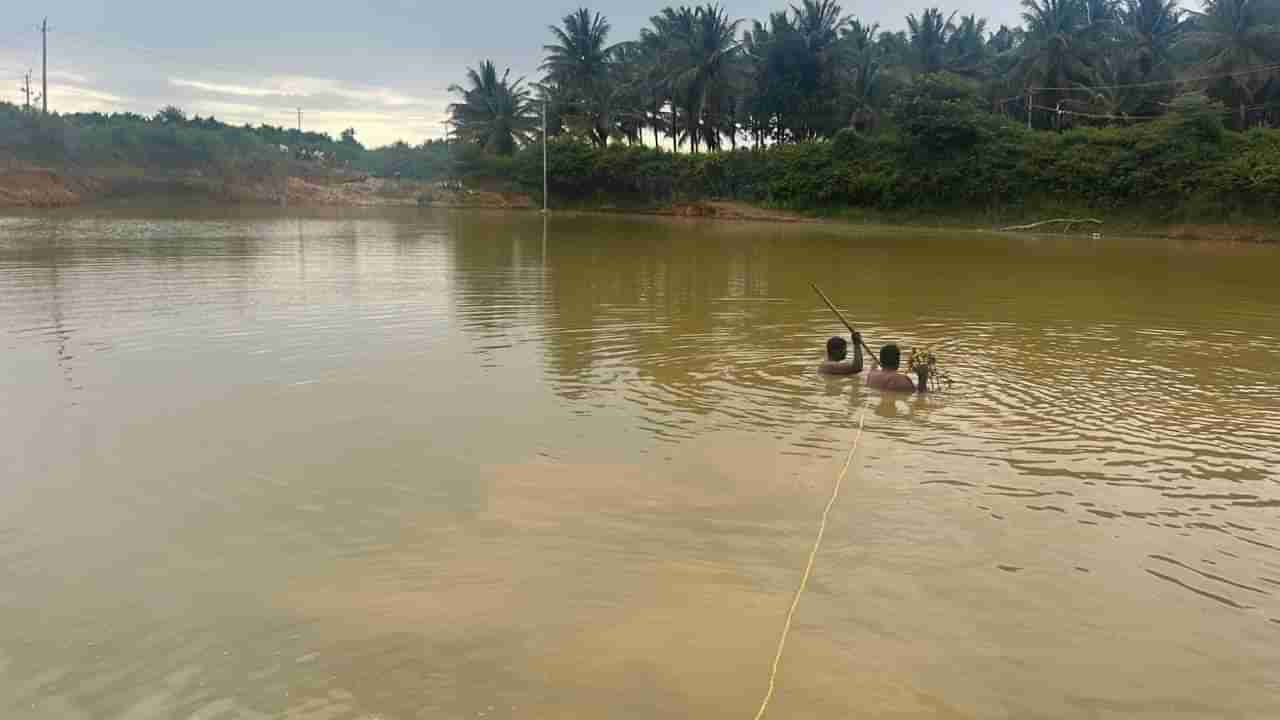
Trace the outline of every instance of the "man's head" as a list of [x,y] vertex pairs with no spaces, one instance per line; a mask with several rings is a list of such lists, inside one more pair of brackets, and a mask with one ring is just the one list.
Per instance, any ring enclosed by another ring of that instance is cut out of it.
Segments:
[[895,370],[899,368],[901,356],[900,348],[895,344],[887,344],[882,347],[879,354],[880,360],[880,364],[884,369]]
[[826,344],[828,360],[835,361],[843,361],[847,356],[848,343],[844,338],[836,336],[829,339]]

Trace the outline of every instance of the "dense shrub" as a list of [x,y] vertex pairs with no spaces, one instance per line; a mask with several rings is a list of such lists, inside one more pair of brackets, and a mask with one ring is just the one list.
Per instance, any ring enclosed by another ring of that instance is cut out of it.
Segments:
[[[1187,100],[1157,121],[1125,127],[1072,129],[1061,133],[1030,130],[980,110],[963,83],[930,77],[897,94],[894,125],[873,135],[842,130],[831,140],[693,155],[618,144],[600,148],[569,138],[553,138],[548,149],[550,191],[557,202],[592,204],[659,204],[678,199],[733,199],[802,209],[949,210],[1013,215],[1026,208],[1051,207],[1076,210],[1127,211],[1169,219],[1247,216],[1280,220],[1280,130],[1255,129],[1244,134],[1223,130],[1220,107]],[[511,157],[494,157],[475,146],[434,142],[366,150],[350,134],[335,142],[326,135],[266,127],[252,128],[162,114],[150,119],[132,115],[39,116],[0,102],[0,154],[42,164],[96,168],[119,165],[155,171],[206,169],[226,175],[263,175],[282,171],[281,145],[324,152],[328,163],[381,175],[430,180],[445,177],[481,180],[542,195],[542,147],[532,144]]]
[[[548,153],[552,195],[566,202],[628,201],[658,203],[676,198],[735,199],[805,209],[855,207],[881,210],[944,209],[1014,214],[1024,208],[1048,206],[1084,210],[1129,210],[1163,219],[1204,218],[1244,213],[1261,218],[1280,217],[1280,131],[1260,129],[1243,134],[1223,130],[1218,114],[1195,109],[1173,112],[1155,122],[1127,127],[1075,129],[1059,133],[1030,130],[975,109],[960,89],[942,82],[932,88],[926,83],[922,92],[902,97],[903,108],[914,107],[922,116],[902,115],[898,130],[870,135],[842,131],[833,140],[693,155],[614,145],[599,150],[572,140],[553,140]],[[527,169],[518,182],[535,195],[541,192],[541,147],[530,147],[518,154],[514,164]]]

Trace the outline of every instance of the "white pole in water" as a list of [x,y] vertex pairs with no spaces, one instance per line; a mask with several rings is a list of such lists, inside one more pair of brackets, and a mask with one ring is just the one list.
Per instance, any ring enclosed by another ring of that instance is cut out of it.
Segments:
[[47,53],[47,43],[48,25],[46,16],[43,22],[40,29],[42,33],[42,92],[41,96],[43,108],[42,115],[48,115]]
[[548,212],[548,194],[547,147],[547,102],[545,97],[542,104],[543,146],[543,192],[544,206],[542,211],[544,214]]

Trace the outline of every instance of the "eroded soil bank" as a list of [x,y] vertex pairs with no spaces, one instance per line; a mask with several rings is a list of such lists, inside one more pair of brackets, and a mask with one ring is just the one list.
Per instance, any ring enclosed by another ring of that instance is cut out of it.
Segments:
[[[538,201],[526,194],[489,188],[452,186],[419,181],[378,178],[365,175],[323,175],[307,177],[251,178],[216,177],[199,173],[160,176],[128,171],[73,173],[38,167],[11,166],[0,169],[0,208],[57,208],[81,206],[124,198],[174,197],[218,204],[267,205],[291,207],[372,207],[409,206],[502,209],[536,209]],[[755,206],[745,202],[711,200],[683,200],[647,207],[615,207],[607,205],[576,208],[582,210],[733,221],[796,222],[858,222],[850,218],[818,218],[809,214]],[[1105,224],[1098,229],[1104,235],[1146,235],[1198,241],[1263,243],[1280,243],[1280,226],[1254,223],[1167,224],[1122,222]],[[972,227],[981,224],[943,219],[937,226]],[[876,224],[898,224],[893,217],[877,218]],[[901,224],[920,225],[920,218],[915,215]]]

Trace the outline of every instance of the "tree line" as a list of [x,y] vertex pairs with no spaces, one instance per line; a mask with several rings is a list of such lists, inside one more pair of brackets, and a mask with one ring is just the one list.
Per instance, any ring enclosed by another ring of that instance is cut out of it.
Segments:
[[[1079,127],[1057,132],[1032,129],[983,107],[965,85],[944,74],[924,75],[902,90],[878,133],[842,128],[829,140],[778,143],[713,152],[672,152],[620,141],[597,148],[568,132],[548,140],[547,166],[551,204],[555,207],[661,208],[717,198],[799,211],[892,222],[917,219],[1010,224],[1031,218],[1087,216],[1142,223],[1276,223],[1280,216],[1280,130],[1264,128],[1235,133],[1226,129],[1220,106],[1197,95],[1175,99],[1169,111],[1154,120],[1125,126]],[[453,170],[472,182],[496,182],[537,197],[542,192],[543,155],[540,143],[532,143],[507,156],[486,152],[477,143],[455,150]]]
[[232,125],[212,117],[191,116],[172,104],[149,116],[131,112],[104,113],[96,112],[43,115],[31,108],[0,102],[0,161],[9,156],[26,162],[92,172],[124,167],[166,172],[213,171],[228,175],[259,176],[289,172],[297,174],[320,173],[339,169],[390,177],[435,178],[449,175],[450,151],[443,140],[428,140],[414,147],[402,141],[380,148],[366,148],[357,138],[357,130],[349,127],[336,138],[329,134],[270,125]]
[[890,31],[848,15],[835,0],[803,0],[762,20],[735,19],[717,4],[663,8],[635,38],[613,43],[611,23],[602,14],[581,7],[550,27],[538,80],[514,79],[487,60],[468,70],[464,83],[451,87],[458,99],[449,109],[458,139],[502,156],[539,137],[544,107],[549,137],[569,136],[599,147],[617,143],[709,151],[831,139],[844,128],[871,133],[889,121],[904,92],[925,78],[940,76],[973,97],[984,111],[1014,119],[1037,129],[1131,125],[1165,116],[1181,98],[1194,94],[1215,103],[1232,129],[1280,125],[1280,0],[1206,0],[1196,9],[1179,6],[1178,0],[1022,0],[1022,25],[990,28],[986,19],[930,8],[906,16],[906,30]]

